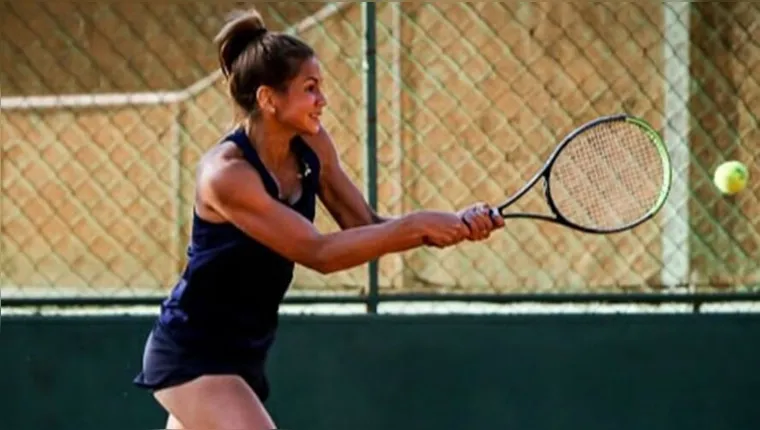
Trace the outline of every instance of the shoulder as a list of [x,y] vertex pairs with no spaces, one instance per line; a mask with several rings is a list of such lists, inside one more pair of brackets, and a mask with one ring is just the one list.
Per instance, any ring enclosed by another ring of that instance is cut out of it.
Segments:
[[222,201],[230,199],[235,199],[237,195],[254,193],[258,194],[264,191],[263,183],[259,174],[245,159],[240,150],[233,142],[223,141],[206,153],[200,161],[197,174],[197,187],[205,201]]

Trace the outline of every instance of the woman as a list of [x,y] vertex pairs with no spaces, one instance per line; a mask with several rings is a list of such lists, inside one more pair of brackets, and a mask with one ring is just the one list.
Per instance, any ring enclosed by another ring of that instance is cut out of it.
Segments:
[[[326,103],[320,89],[322,78],[313,49],[293,36],[267,31],[258,12],[240,13],[224,26],[216,39],[221,67],[228,81],[229,93],[244,120],[199,160],[188,265],[167,299],[162,303],[160,315],[146,343],[142,369],[134,383],[152,391],[159,404],[170,413],[167,428],[260,429],[277,428],[263,405],[270,392],[264,373],[264,363],[276,331],[278,308],[292,279],[295,263],[325,274],[348,269],[385,255],[423,246],[448,247],[466,240],[485,240],[493,229],[503,226],[503,219],[492,220],[485,205],[478,205],[458,213],[422,211],[393,219],[376,216],[342,169],[333,143],[318,120]],[[342,229],[338,232],[323,235],[313,227],[317,197],[321,200]]]

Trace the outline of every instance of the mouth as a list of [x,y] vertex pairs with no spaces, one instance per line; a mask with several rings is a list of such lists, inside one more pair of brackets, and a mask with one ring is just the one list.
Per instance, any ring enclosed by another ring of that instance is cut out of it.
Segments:
[[319,122],[320,120],[321,115],[322,115],[320,111],[319,113],[315,113],[309,114],[309,117],[313,120]]

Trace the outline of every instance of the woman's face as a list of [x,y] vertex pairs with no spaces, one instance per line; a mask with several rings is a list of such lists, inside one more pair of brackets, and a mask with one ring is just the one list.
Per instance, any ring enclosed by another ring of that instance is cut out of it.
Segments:
[[284,125],[295,130],[299,134],[313,135],[318,133],[321,127],[320,117],[323,109],[326,105],[326,99],[321,90],[322,77],[320,67],[316,58],[312,57],[302,63],[299,73],[290,83],[286,92],[277,95],[275,115],[276,119]]

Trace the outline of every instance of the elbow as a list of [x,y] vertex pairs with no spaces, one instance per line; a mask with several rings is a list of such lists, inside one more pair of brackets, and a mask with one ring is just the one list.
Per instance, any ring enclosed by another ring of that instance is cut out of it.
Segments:
[[312,270],[324,275],[326,275],[342,270],[337,259],[330,256],[322,241],[316,241],[311,244],[302,248],[305,252],[303,256],[299,259],[301,264]]
[[313,269],[318,273],[322,275],[328,275],[333,273],[337,271],[337,270],[328,266],[322,265],[314,267],[316,268]]
[[310,261],[309,268],[323,275],[328,275],[340,271],[342,268],[335,259],[326,258],[326,257],[322,255],[316,254],[312,260]]

